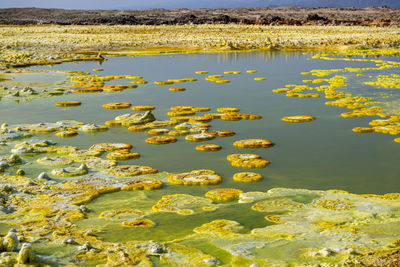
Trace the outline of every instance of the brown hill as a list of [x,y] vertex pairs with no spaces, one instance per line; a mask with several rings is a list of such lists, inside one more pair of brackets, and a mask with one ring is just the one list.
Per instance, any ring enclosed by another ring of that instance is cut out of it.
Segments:
[[383,7],[377,8],[323,8],[301,7],[278,7],[276,8],[245,8],[227,9],[223,8],[217,9],[173,9],[169,10],[163,9],[131,10],[74,10],[52,9],[30,8],[16,8],[0,9],[0,24],[16,24],[20,25],[27,24],[94,25],[102,24],[113,25],[135,25],[142,24],[146,25],[199,24],[225,24],[234,23],[249,24],[272,25],[354,25],[377,26],[400,26],[400,10]]

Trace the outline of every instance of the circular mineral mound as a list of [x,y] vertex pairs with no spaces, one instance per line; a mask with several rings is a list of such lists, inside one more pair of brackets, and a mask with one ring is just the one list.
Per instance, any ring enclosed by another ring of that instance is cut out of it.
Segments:
[[46,152],[51,153],[55,153],[65,155],[67,155],[74,151],[78,150],[78,148],[73,146],[49,146],[45,148]]
[[125,88],[123,88],[116,86],[104,86],[103,89],[104,92],[123,92]]
[[228,121],[238,121],[242,119],[242,116],[239,114],[235,114],[231,113],[233,114],[225,114],[220,116],[222,117],[219,117],[223,120]]
[[182,87],[172,87],[168,89],[171,91],[185,91],[186,89]]
[[222,113],[208,113],[204,114],[204,116],[212,119],[221,119],[221,116],[225,114]]
[[163,128],[159,128],[157,129],[150,129],[147,133],[150,135],[162,135],[167,133],[171,130]]
[[286,93],[290,90],[287,88],[276,88],[278,89],[273,89],[272,92],[275,93]]
[[241,110],[239,108],[233,107],[219,107],[221,108],[217,108],[217,111],[221,113],[227,114],[232,113],[237,113]]
[[171,111],[166,114],[170,117],[176,117],[187,116],[191,116],[195,114],[196,113],[190,110],[173,110],[175,111]]
[[239,74],[242,72],[238,71],[225,71],[224,74]]
[[177,139],[175,137],[171,136],[154,136],[149,138],[148,138],[144,141],[149,144],[155,144],[157,145],[162,144],[166,144],[173,143],[177,142]]
[[242,159],[260,159],[261,157],[260,155],[254,154],[231,154],[227,156],[227,160],[231,162]]
[[258,120],[262,119],[262,116],[261,115],[253,114],[238,114],[242,119],[247,120]]
[[209,152],[210,151],[218,151],[222,149],[223,148],[219,145],[213,144],[202,144],[204,145],[200,145],[196,146],[196,150],[201,151]]
[[282,121],[294,123],[308,122],[316,119],[317,118],[313,116],[301,115],[297,115],[295,116],[290,116],[284,117],[283,116]]
[[92,124],[86,124],[88,125],[84,125],[79,128],[79,130],[83,131],[84,132],[95,132],[104,131],[108,130],[108,127],[104,125],[105,126]]
[[197,125],[190,128],[190,132],[195,133],[200,133],[205,134],[204,131],[206,131],[212,126],[208,124],[200,124],[202,125]]
[[85,177],[87,178],[82,178],[68,181],[65,185],[68,188],[77,189],[75,188],[84,189],[94,189],[99,192],[102,193],[119,191],[121,186],[120,182],[118,181],[107,178],[99,177]]
[[211,140],[215,138],[215,136],[214,135],[202,134],[194,134],[192,135],[187,135],[185,138],[185,140],[195,142],[201,142]]
[[132,106],[132,108],[131,109],[135,111],[150,111],[155,109],[155,107],[153,106]]
[[263,179],[262,175],[257,173],[251,172],[242,172],[238,173],[235,173],[233,177],[233,180],[237,182],[246,182],[244,183],[253,182],[257,182],[262,180]]
[[68,167],[52,170],[51,174],[56,176],[63,177],[71,177],[80,176],[84,175],[88,173],[88,169],[86,165],[84,164],[83,163],[80,167],[76,168],[72,167]]
[[171,81],[154,81],[154,84],[161,85],[169,85],[175,83]]
[[103,108],[110,109],[125,109],[130,107],[131,105],[131,103],[125,102],[115,102],[111,103],[103,104]]
[[243,194],[243,191],[238,189],[228,188],[217,188],[219,189],[215,189],[208,191],[205,195],[206,197],[212,199],[212,200],[223,201],[229,201],[235,199],[237,199],[242,192]]
[[191,111],[193,107],[194,108],[193,106],[173,106],[169,109],[172,111]]
[[125,184],[121,189],[125,191],[142,190],[150,190],[162,188],[163,184],[160,180],[153,178],[135,178],[135,179],[128,181],[123,184]]
[[109,127],[114,126],[120,126],[122,125],[122,121],[112,120],[107,120],[109,121],[105,121],[105,125]]
[[189,122],[191,123],[204,122],[210,122],[212,119],[208,117],[202,116],[193,116],[189,118]]
[[29,131],[29,132],[34,133],[49,133],[54,132],[60,129],[60,127],[54,124],[44,123],[38,123],[40,124],[31,125],[27,127]]
[[107,159],[118,160],[123,160],[136,159],[140,157],[140,154],[135,152],[131,152],[128,150],[119,150],[111,152],[106,156]]
[[168,180],[170,184],[181,185],[211,185],[218,184],[222,182],[222,178],[213,171],[212,170],[208,170],[202,169],[204,170],[196,170],[189,172],[177,174],[169,175]]
[[69,156],[74,158],[77,157],[81,157],[92,156],[94,157],[99,156],[104,152],[100,150],[96,150],[92,149],[94,150],[80,150],[74,151],[70,153],[69,152]]
[[78,135],[78,132],[74,130],[71,130],[67,131],[60,131],[56,133],[56,137],[57,136],[61,138],[70,137]]
[[171,121],[152,121],[154,122],[147,123],[146,126],[150,128],[158,128],[172,126],[176,125],[178,123]]
[[86,163],[89,168],[91,168],[103,170],[108,169],[113,166],[117,165],[117,161],[116,160],[104,159],[96,157],[79,157],[74,160],[77,161],[81,160],[81,161]]
[[270,162],[266,160],[260,159],[239,159],[231,162],[231,164],[233,167],[246,168],[250,169],[255,168],[264,168],[269,165],[270,165]]
[[369,133],[374,132],[374,129],[373,128],[365,127],[356,127],[352,129],[353,132],[358,133]]
[[147,123],[155,121],[155,118],[151,111],[147,111],[143,113],[134,112],[136,113],[129,113],[120,115],[115,117],[115,120],[120,121],[121,121],[122,126],[129,126],[134,125]]
[[144,214],[144,212],[140,210],[136,209],[126,208],[122,208],[118,209],[112,210],[107,210],[100,213],[99,218],[104,218],[119,219],[123,219],[129,217],[134,217],[143,216]]
[[147,84],[148,82],[144,80],[140,80],[142,79],[138,80],[135,80],[130,82],[130,83],[135,84]]
[[102,92],[103,90],[102,88],[94,87],[90,87],[86,88],[78,88],[72,89],[73,92],[78,93],[91,93]]
[[274,144],[273,142],[266,139],[246,139],[244,140],[240,140],[233,143],[233,144],[235,147],[244,148],[265,148],[273,146]]
[[149,129],[149,127],[145,125],[132,125],[134,126],[130,126],[128,129],[129,131],[136,132],[141,132],[145,131]]
[[131,149],[132,147],[132,145],[131,144],[123,143],[97,143],[99,144],[95,144],[90,147],[90,150],[109,151],[119,150],[124,149]]
[[232,136],[236,134],[234,131],[224,130],[217,130],[213,131],[207,131],[203,133],[208,134],[220,137],[227,137]]
[[108,170],[108,174],[111,175],[122,177],[127,177],[140,175],[145,174],[157,173],[159,171],[158,170],[151,167],[146,166],[128,165],[119,165],[121,166],[116,166],[112,167]]
[[73,162],[72,160],[66,157],[62,156],[45,156],[47,157],[39,158],[37,161],[37,163],[50,166],[54,166],[67,165]]
[[206,112],[212,110],[208,107],[193,107],[192,110],[194,112]]
[[122,225],[128,227],[151,227],[155,225],[156,224],[152,221],[148,219],[137,219],[130,221],[126,221],[122,222]]
[[170,120],[178,123],[187,122],[189,121],[190,117],[188,116],[179,116],[175,117],[171,117]]
[[57,106],[64,107],[79,106],[81,105],[81,102],[79,101],[59,101],[61,102],[57,102],[56,105]]
[[184,136],[189,134],[189,131],[185,130],[172,130],[168,132],[169,135],[174,136]]

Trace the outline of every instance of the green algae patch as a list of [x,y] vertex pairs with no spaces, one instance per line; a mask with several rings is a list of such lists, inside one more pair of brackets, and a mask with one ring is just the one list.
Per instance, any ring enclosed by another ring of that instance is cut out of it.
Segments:
[[206,197],[216,201],[228,201],[236,199],[243,191],[238,189],[230,188],[217,188],[219,189],[215,189],[208,191],[205,195]]
[[[214,219],[193,227],[193,232],[174,240],[170,240],[164,244],[150,241],[125,241],[115,253],[124,252],[129,257],[128,264],[147,262],[150,255],[158,255],[162,263],[176,265],[184,263],[200,266],[217,265],[221,263],[237,266],[244,264],[259,264],[259,266],[321,263],[344,264],[349,261],[356,260],[362,261],[366,255],[395,247],[400,237],[394,229],[400,229],[398,194],[376,195],[358,195],[339,190],[319,191],[277,188],[264,192],[253,192],[239,193],[239,202],[226,202],[216,205],[211,199],[185,194],[164,195],[154,203],[152,209],[143,209],[144,200],[148,205],[155,200],[140,197],[131,203],[138,203],[141,208],[126,208],[106,209],[99,214],[96,220],[91,219],[91,224],[97,225],[102,220],[111,222],[110,227],[117,223],[121,229],[157,229],[160,223],[162,227],[166,227],[156,214],[169,213],[174,216],[192,215],[204,214],[209,218],[215,211],[220,216],[230,209],[238,210],[239,218],[243,208],[255,214],[266,214],[265,226],[255,225],[249,229],[245,218],[242,223],[231,219]],[[9,203],[14,205],[15,211],[9,214],[3,213],[0,217],[1,224],[12,224],[24,229],[21,233],[28,239],[51,234],[46,242],[57,245],[61,242],[76,242],[82,246],[81,251],[75,257],[85,262],[104,263],[121,263],[119,259],[110,256],[105,252],[116,245],[112,242],[102,241],[92,234],[83,234],[81,228],[71,227],[70,221],[84,222],[90,213],[79,207],[84,199],[88,202],[102,194],[119,191],[126,184],[125,180],[114,180],[107,178],[84,178],[68,181],[65,186],[53,185],[51,189],[59,195],[54,195],[44,188],[40,181],[33,183],[26,177],[0,177],[1,184],[13,182],[19,184],[32,193],[24,195],[8,190]],[[210,249],[203,247],[207,243],[211,244]],[[108,206],[113,207],[112,200]]]
[[[127,222],[133,222],[137,220],[142,218],[144,216],[144,212],[136,209],[121,208],[123,209],[121,209],[104,211],[99,215],[99,218],[105,218],[115,220],[126,220],[122,223]],[[125,225],[128,226],[130,225]]]
[[148,219],[134,219],[136,220],[125,221],[121,224],[124,226],[129,227],[152,227],[156,224],[154,222]]
[[194,229],[192,230],[196,233],[201,234],[212,235],[218,237],[230,237],[235,235],[241,228],[240,224],[234,221],[226,220],[216,220],[209,223],[207,223],[201,226]]
[[278,200],[272,200],[261,202],[259,202],[252,206],[252,209],[257,211],[268,212],[272,212],[287,211],[301,209],[303,205],[300,203],[295,202],[290,199],[280,199]]
[[[178,242],[187,242],[201,240],[208,242],[230,254],[232,267],[239,262],[266,263],[279,266],[294,264],[328,263],[341,264],[362,261],[364,255],[373,253],[392,246],[397,242],[398,238],[397,232],[392,230],[399,227],[398,211],[399,203],[394,199],[386,198],[373,195],[367,196],[351,194],[344,191],[317,191],[277,188],[264,193],[260,192],[244,193],[240,195],[241,202],[253,202],[259,200],[251,207],[256,211],[268,214],[266,219],[271,220],[274,224],[259,228],[255,228],[249,233],[240,233],[241,226],[238,222],[226,220],[215,220],[194,229],[194,234],[190,235]],[[295,201],[297,194],[299,202]]]
[[232,255],[228,252],[216,246],[207,240],[187,240],[182,242],[181,243],[181,244],[194,247],[198,249],[199,249],[205,253],[213,256],[219,260],[221,265],[223,265],[228,264],[232,262]]
[[177,263],[189,266],[215,266],[220,262],[210,255],[204,253],[200,250],[193,247],[187,246],[180,244],[172,244],[168,246],[168,247],[171,252],[170,254],[162,255],[161,258],[161,262],[167,264],[171,264],[176,265]]
[[[9,73],[4,73],[0,74],[3,75],[7,74],[7,79],[3,81],[0,75],[0,97],[1,101],[6,101],[29,102],[38,99],[64,95],[68,92],[68,88],[64,83],[68,81],[69,77],[75,75],[69,71],[45,70],[10,70]],[[80,101],[66,101],[66,103],[76,102]]]

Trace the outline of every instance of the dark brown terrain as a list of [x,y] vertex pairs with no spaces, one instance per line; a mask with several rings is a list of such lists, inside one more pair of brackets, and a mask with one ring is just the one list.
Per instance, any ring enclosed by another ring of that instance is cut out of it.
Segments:
[[228,9],[224,8],[216,9],[173,9],[121,10],[74,10],[52,9],[30,8],[16,8],[0,9],[0,24],[14,24],[18,25],[33,24],[85,25],[96,25],[100,24],[113,25],[151,25],[196,24],[227,24],[232,23],[239,24],[273,25],[341,25],[350,26],[354,25],[373,26],[400,26],[400,9],[393,9],[385,7],[373,8],[323,8],[301,7],[278,7],[276,8],[244,8]]

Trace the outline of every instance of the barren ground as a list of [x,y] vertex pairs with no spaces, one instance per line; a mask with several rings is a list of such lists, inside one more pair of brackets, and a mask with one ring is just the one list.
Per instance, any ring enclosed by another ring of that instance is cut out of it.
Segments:
[[72,24],[81,25],[96,25],[100,24],[119,25],[159,25],[164,24],[168,25],[175,24],[227,24],[231,23],[250,24],[273,25],[344,25],[387,26],[400,26],[400,9],[380,8],[366,8],[362,9],[354,8],[318,8],[296,7],[279,7],[277,8],[248,8],[226,9],[174,9],[170,10],[162,9],[134,10],[71,10],[55,9],[21,8],[0,9],[0,24],[55,24],[68,25]]

